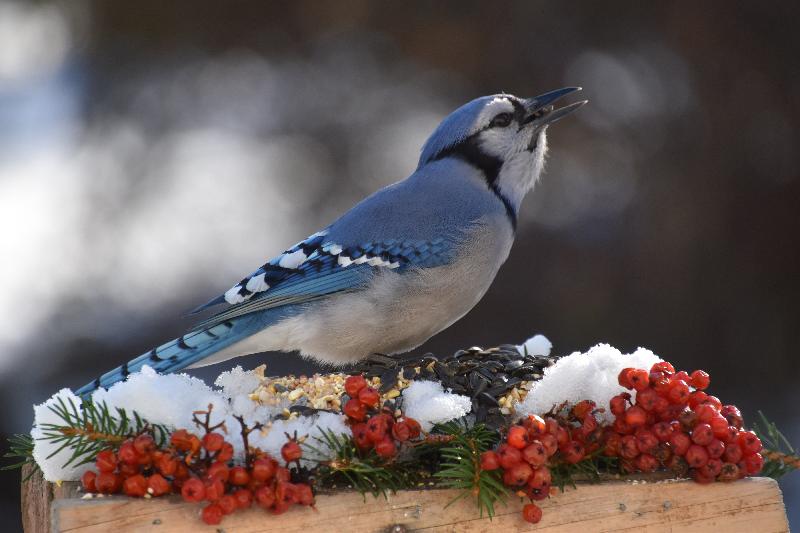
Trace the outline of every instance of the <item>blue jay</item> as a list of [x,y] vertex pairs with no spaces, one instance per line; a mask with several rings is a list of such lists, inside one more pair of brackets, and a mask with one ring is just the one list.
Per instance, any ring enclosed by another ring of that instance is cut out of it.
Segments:
[[422,147],[417,169],[409,177],[374,193],[326,228],[301,241],[250,274],[220,296],[192,311],[198,312],[220,305],[225,307],[187,333],[108,372],[76,391],[84,397],[97,388],[110,386],[147,365],[162,373],[212,364],[238,356],[267,351],[298,351],[301,355],[336,366],[353,363],[375,353],[390,355],[409,351],[461,318],[482,298],[511,250],[521,201],[537,181],[544,165],[547,127],[586,103],[582,101],[554,110],[552,102],[581,88],[567,87],[524,100],[508,94],[485,95],[462,106],[445,118]]

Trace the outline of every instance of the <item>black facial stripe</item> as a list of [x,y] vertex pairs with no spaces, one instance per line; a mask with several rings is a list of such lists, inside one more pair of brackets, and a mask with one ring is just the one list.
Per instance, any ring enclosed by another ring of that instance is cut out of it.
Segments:
[[500,170],[503,164],[502,160],[485,152],[480,147],[477,139],[479,132],[459,143],[439,153],[434,159],[434,161],[449,157],[458,157],[476,168],[482,171],[485,179],[490,190],[500,199],[504,206],[510,222],[514,230],[516,230],[517,224],[517,215],[510,201],[501,192],[497,184]]
[[521,127],[525,118],[526,111],[523,105],[518,101],[514,99],[509,99],[514,108],[514,113],[515,119]]

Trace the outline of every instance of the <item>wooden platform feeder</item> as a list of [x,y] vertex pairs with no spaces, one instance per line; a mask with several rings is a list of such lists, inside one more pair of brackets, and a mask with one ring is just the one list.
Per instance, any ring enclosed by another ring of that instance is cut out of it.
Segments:
[[699,484],[684,480],[617,480],[594,484],[583,484],[540,503],[545,513],[542,521],[535,525],[525,523],[521,517],[522,501],[511,497],[505,506],[499,505],[494,520],[480,517],[473,501],[463,499],[451,505],[447,505],[456,495],[456,491],[439,489],[402,491],[385,499],[345,492],[317,496],[316,510],[296,507],[278,517],[256,508],[226,516],[220,526],[206,526],[199,518],[200,505],[184,503],[177,496],[148,499],[134,499],[120,496],[83,499],[76,483],[64,483],[60,486],[45,482],[39,473],[22,485],[23,522],[26,533],[65,532],[75,533],[138,532],[169,533],[184,532],[249,533],[262,532],[345,533],[376,532],[479,532],[483,531],[608,532],[712,531],[716,533],[773,533],[789,531],[781,492],[776,482],[768,478],[752,478],[730,483]]

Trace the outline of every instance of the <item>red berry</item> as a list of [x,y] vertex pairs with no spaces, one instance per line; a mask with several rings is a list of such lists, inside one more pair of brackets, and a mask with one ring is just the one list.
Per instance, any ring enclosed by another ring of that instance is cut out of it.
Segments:
[[654,388],[648,388],[636,393],[636,404],[642,408],[646,411],[650,411],[654,410],[656,402],[658,395]]
[[247,485],[250,480],[250,475],[244,467],[240,466],[236,466],[230,469],[229,481],[232,485],[239,486],[243,486]]
[[220,479],[216,478],[212,478],[205,481],[205,499],[209,501],[215,501],[220,499],[224,495],[225,491],[225,485]]
[[691,476],[692,474],[692,479],[696,482],[700,484],[709,484],[714,482],[715,478],[704,475],[702,467],[699,469],[692,469]]
[[119,460],[112,450],[107,449],[98,453],[95,459],[95,465],[99,472],[113,472],[116,468]]
[[737,441],[742,450],[744,455],[747,456],[759,452],[762,448],[762,443],[756,434],[751,431],[741,431],[738,436]]
[[665,464],[665,467],[675,474],[676,477],[685,477],[689,469],[688,465],[683,457],[677,455],[673,455]]
[[692,468],[699,468],[706,464],[709,458],[708,454],[704,446],[701,446],[693,443],[686,452],[685,458],[688,464]]
[[367,436],[372,443],[376,443],[386,438],[389,431],[389,425],[390,417],[384,414],[380,414],[371,417],[367,422]]
[[542,509],[534,503],[528,503],[523,508],[522,513],[524,520],[530,523],[537,523],[541,520],[542,516]]
[[682,427],[685,431],[689,431],[696,426],[699,421],[698,415],[696,411],[685,409],[679,415],[677,419],[680,423]]
[[640,452],[649,454],[659,444],[659,440],[651,430],[641,428],[636,431],[635,436],[637,442],[637,446]]
[[558,442],[555,436],[551,434],[547,433],[540,436],[539,439],[545,449],[545,452],[548,458],[555,454],[558,449]]
[[218,433],[212,432],[213,433],[208,433],[202,438],[201,444],[203,448],[210,452],[220,451],[225,441],[224,436]]
[[710,395],[706,397],[706,402],[711,404],[718,412],[722,409],[722,404],[720,400],[716,396]]
[[566,446],[561,449],[564,459],[567,463],[574,464],[579,462],[584,459],[585,453],[585,448],[580,442],[573,440]]
[[724,453],[726,448],[724,443],[718,439],[714,438],[710,443],[706,445],[706,448],[710,458],[719,459]]
[[664,442],[668,441],[673,431],[673,429],[670,423],[664,421],[660,421],[653,425],[652,428],[653,433],[659,441]]
[[707,388],[710,383],[710,379],[709,374],[702,370],[695,370],[690,376],[690,382],[691,386],[698,390],[703,390]]
[[635,369],[631,368],[623,368],[620,372],[618,376],[618,384],[627,389],[633,389],[633,385],[630,379],[630,373]]
[[763,467],[764,462],[763,457],[760,453],[755,453],[745,457],[743,461],[745,465],[747,474],[752,476],[756,475],[760,473]]
[[302,450],[299,444],[296,441],[292,440],[287,442],[282,446],[281,451],[281,456],[287,463],[292,462],[298,460],[302,457]]
[[363,388],[367,387],[367,383],[365,379],[362,375],[353,375],[348,377],[345,381],[344,388],[348,395],[352,398],[357,398],[359,393]]
[[394,439],[400,442],[407,442],[410,438],[410,429],[405,421],[397,421],[392,427],[391,431]]
[[634,369],[628,373],[628,377],[633,388],[638,391],[642,391],[649,387],[649,374],[646,370],[640,369]]
[[543,465],[547,459],[547,454],[544,446],[540,440],[534,440],[522,450],[522,457],[526,462],[535,467]]
[[134,448],[133,441],[127,440],[122,443],[117,453],[118,460],[125,464],[134,465],[138,465],[139,459],[139,455]]
[[358,423],[351,426],[351,430],[353,434],[353,439],[358,449],[362,451],[365,451],[371,448],[373,444],[368,435],[367,427],[367,423]]
[[666,361],[661,361],[652,365],[651,372],[661,372],[667,374],[672,374],[676,372],[672,364]]
[[654,472],[658,468],[659,464],[657,459],[652,455],[644,453],[636,457],[634,461],[636,468],[642,472]]
[[741,429],[743,425],[743,418],[740,411],[736,406],[730,405],[724,405],[720,410],[720,414],[725,417],[729,424],[737,429]]
[[584,419],[588,415],[592,413],[596,406],[595,402],[588,400],[582,400],[573,406],[572,411],[573,416],[580,420]]
[[138,455],[143,455],[151,453],[155,450],[156,446],[155,442],[152,436],[145,434],[141,434],[136,437],[133,441],[133,446],[136,451]]
[[720,473],[717,478],[719,481],[728,482],[737,480],[740,476],[739,467],[733,462],[729,462],[725,461],[722,465]]
[[253,499],[253,494],[250,490],[246,489],[239,489],[232,493],[232,495],[236,503],[236,507],[240,509],[244,509],[248,508],[252,505]]
[[175,458],[168,454],[163,454],[153,463],[158,472],[165,476],[172,476],[176,473],[178,466],[178,462]]
[[281,467],[277,467],[275,474],[275,479],[278,481],[288,482],[291,476],[290,472],[287,468]]
[[215,458],[216,462],[226,462],[230,461],[233,457],[234,453],[233,445],[229,442],[225,442],[220,450],[217,454]]
[[258,505],[266,509],[272,507],[275,502],[275,495],[272,486],[263,486],[256,490],[255,495],[255,499]]
[[224,515],[230,514],[237,509],[237,500],[230,494],[226,494],[221,497],[217,502],[220,507]]
[[84,491],[93,493],[98,492],[96,487],[95,482],[97,475],[94,471],[88,470],[81,476],[81,483]]
[[501,467],[504,469],[510,469],[516,464],[522,461],[522,455],[520,450],[506,444],[502,444],[498,447],[496,452],[499,458]]
[[679,371],[670,376],[670,380],[672,381],[676,380],[680,380],[685,382],[688,383],[690,378],[688,373],[684,371]]
[[639,455],[640,451],[638,445],[638,441],[634,435],[627,435],[621,438],[621,443],[620,456],[626,459],[632,459]]
[[210,466],[206,472],[206,477],[212,479],[220,479],[224,483],[228,481],[230,477],[231,470],[223,463],[216,462]]
[[304,483],[300,483],[295,485],[295,490],[297,502],[301,505],[309,506],[314,504],[314,498],[312,490],[310,486]]
[[697,406],[693,411],[697,414],[698,422],[703,423],[708,423],[719,414],[717,409],[715,409],[713,405],[706,400],[705,402]]
[[631,395],[626,392],[617,395],[611,398],[610,403],[610,409],[611,413],[617,416],[623,415],[628,406]]
[[606,434],[603,452],[604,455],[608,457],[615,457],[620,455],[621,449],[621,444],[622,436],[615,432],[611,431]]
[[680,405],[685,405],[688,403],[690,392],[689,386],[683,381],[679,380],[671,381],[666,398],[673,404]]
[[706,477],[715,478],[721,473],[723,463],[720,459],[716,458],[709,458],[706,464],[699,469],[701,474]]
[[509,428],[507,437],[507,441],[509,445],[513,447],[521,450],[527,446],[527,430],[521,426],[516,425]]
[[532,469],[534,470],[527,483],[528,487],[538,489],[548,488],[552,481],[552,476],[550,470],[545,466]]
[[646,423],[647,419],[647,415],[644,409],[637,405],[634,405],[627,409],[625,413],[625,423],[632,428],[636,428],[642,426]]
[[272,459],[262,458],[254,460],[251,470],[251,477],[257,481],[268,481],[272,479],[275,473],[276,464]]
[[380,401],[380,396],[379,392],[375,389],[371,387],[364,387],[358,394],[358,400],[363,404],[369,407],[377,407]]
[[147,490],[147,480],[140,473],[124,480],[123,485],[123,490],[126,495],[132,497],[143,497]]
[[410,439],[414,439],[418,437],[421,433],[421,426],[418,421],[407,416],[404,420],[408,426],[410,430]]
[[122,485],[122,477],[116,474],[110,472],[100,471],[95,480],[95,485],[98,492],[105,494],[111,494],[119,492]]
[[194,477],[185,481],[181,489],[181,494],[184,500],[188,502],[198,502],[204,500],[206,496],[206,487],[200,479]]
[[680,432],[675,431],[670,437],[669,442],[673,453],[679,456],[684,456],[687,452],[689,448],[692,444],[691,438],[686,433]]
[[201,516],[204,522],[209,525],[217,525],[221,523],[224,513],[222,507],[218,504],[212,503],[203,508]]
[[492,471],[500,468],[500,464],[498,455],[493,451],[489,450],[481,454],[480,461],[480,465],[482,470]]
[[732,463],[736,464],[743,459],[744,455],[741,448],[737,443],[733,443],[732,445],[726,446],[722,457],[725,462]]
[[359,421],[363,421],[366,419],[367,411],[367,407],[356,398],[352,398],[346,402],[344,406],[343,411],[347,416],[354,420]]
[[375,444],[375,452],[381,457],[386,459],[391,458],[395,456],[397,451],[394,441],[387,435],[384,439],[379,442]]
[[147,478],[147,492],[153,496],[160,496],[170,492],[170,485],[168,481],[160,474],[156,473]]
[[694,409],[708,398],[708,395],[704,392],[699,390],[695,390],[690,394],[688,404],[691,409]]
[[527,429],[529,437],[536,438],[548,432],[548,429],[546,423],[539,415],[530,415],[522,421],[524,427]]
[[526,462],[520,462],[513,466],[512,468],[505,471],[503,479],[505,484],[511,486],[520,486],[526,484],[533,472],[532,468]]
[[693,442],[698,445],[705,446],[711,443],[714,438],[713,432],[710,425],[706,423],[700,423],[695,426],[692,431],[691,437]]

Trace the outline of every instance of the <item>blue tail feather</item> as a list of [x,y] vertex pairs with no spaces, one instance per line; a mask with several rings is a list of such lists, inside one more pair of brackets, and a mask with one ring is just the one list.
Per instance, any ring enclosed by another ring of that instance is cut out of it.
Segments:
[[127,379],[128,375],[140,371],[144,365],[148,365],[159,373],[169,373],[184,369],[286,317],[296,313],[299,309],[280,308],[242,316],[211,326],[197,329],[161,345],[106,373],[75,391],[78,396],[86,397],[99,388],[107,388],[116,383]]

